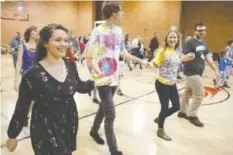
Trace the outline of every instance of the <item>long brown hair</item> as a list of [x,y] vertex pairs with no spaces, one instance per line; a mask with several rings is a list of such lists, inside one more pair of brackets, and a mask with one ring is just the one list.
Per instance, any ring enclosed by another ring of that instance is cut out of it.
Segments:
[[31,26],[27,28],[24,33],[24,37],[26,44],[28,42],[31,36],[30,35],[32,31],[37,30],[37,27],[35,26]]
[[68,29],[63,26],[64,25],[56,24],[50,24],[46,26],[40,31],[40,38],[37,44],[37,48],[36,49],[37,53],[37,57],[35,63],[38,62],[46,57],[47,53],[47,50],[44,45],[46,44],[44,43],[47,43],[52,36],[52,34],[54,31],[55,30],[59,30],[57,29],[65,31],[67,33],[68,33]]
[[169,45],[167,40],[170,33],[174,32],[175,33],[176,33],[178,40],[176,46],[175,44],[175,49],[177,49],[179,47],[180,41],[179,33],[178,32],[174,30],[170,30],[167,34],[165,38],[164,44],[164,48],[167,48]]
[[[175,46],[175,50],[179,47],[180,41],[179,33],[178,32],[174,30],[170,30],[169,32],[168,30],[167,36],[166,34],[165,40],[163,44],[163,52],[161,53],[164,53],[169,45],[167,41],[168,37],[171,32],[175,32],[178,38],[177,44]],[[156,52],[155,53],[156,55]]]

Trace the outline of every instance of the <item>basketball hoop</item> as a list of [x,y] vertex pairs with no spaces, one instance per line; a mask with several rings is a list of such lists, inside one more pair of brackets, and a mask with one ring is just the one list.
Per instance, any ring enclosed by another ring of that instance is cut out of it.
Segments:
[[16,12],[12,14],[13,18],[17,20],[21,19],[20,18],[20,14]]

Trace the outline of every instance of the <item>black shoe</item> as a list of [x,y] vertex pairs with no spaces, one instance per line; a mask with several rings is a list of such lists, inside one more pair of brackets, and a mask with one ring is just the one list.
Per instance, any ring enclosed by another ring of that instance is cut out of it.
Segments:
[[217,81],[216,83],[216,79],[213,79],[213,82],[216,87]]
[[177,79],[182,79],[182,77],[181,76],[177,76]]
[[111,155],[122,155],[124,154],[120,151],[116,151],[118,152],[111,153]]
[[205,126],[204,125],[199,119],[198,117],[189,117],[189,121],[196,126],[201,127]]
[[101,145],[104,145],[105,144],[104,140],[100,137],[98,133],[96,133],[90,132],[90,135],[96,142],[97,143]]
[[158,117],[154,119],[154,121],[157,125],[159,122],[159,118]]
[[187,113],[183,113],[179,112],[178,115],[178,117],[186,119],[190,119],[189,118],[186,114]]
[[24,122],[24,127],[27,127],[28,125],[29,117],[27,117]]
[[124,95],[121,90],[122,89],[118,89],[117,92],[117,93],[119,96],[123,96]]
[[93,100],[92,101],[97,104],[99,104],[100,103],[98,99],[97,98],[93,98]]

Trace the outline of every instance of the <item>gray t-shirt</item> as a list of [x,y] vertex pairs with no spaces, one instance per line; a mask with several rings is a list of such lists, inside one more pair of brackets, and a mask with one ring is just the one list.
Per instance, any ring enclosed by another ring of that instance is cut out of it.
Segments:
[[208,48],[205,42],[203,41],[201,41],[201,42],[193,38],[192,38],[184,44],[183,50],[183,54],[194,53],[195,55],[195,59],[188,62],[184,62],[183,64],[184,70],[184,74],[187,76],[198,75],[202,76],[203,72],[205,68],[205,59],[207,54],[209,53]]

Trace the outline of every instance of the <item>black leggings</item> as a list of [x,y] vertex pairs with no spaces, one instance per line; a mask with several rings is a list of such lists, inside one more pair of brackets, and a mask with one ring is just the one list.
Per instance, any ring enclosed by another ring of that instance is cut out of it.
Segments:
[[[161,105],[161,110],[159,116],[159,128],[163,128],[166,117],[167,117],[178,111],[180,107],[180,103],[179,98],[177,87],[175,84],[170,86],[171,85],[166,85],[161,83],[160,81],[156,80],[155,85],[156,90],[158,94]],[[169,100],[171,100],[172,106],[173,107],[169,108]]]

